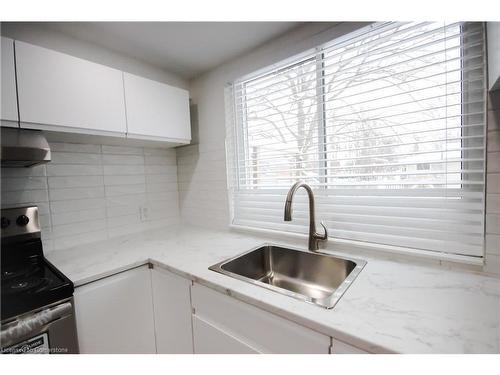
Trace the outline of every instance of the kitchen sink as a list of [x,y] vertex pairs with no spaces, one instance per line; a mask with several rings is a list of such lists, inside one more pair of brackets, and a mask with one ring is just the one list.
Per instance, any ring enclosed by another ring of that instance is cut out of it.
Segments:
[[275,291],[328,309],[333,308],[366,264],[366,261],[343,257],[333,256],[326,254],[267,244],[209,267],[213,271]]

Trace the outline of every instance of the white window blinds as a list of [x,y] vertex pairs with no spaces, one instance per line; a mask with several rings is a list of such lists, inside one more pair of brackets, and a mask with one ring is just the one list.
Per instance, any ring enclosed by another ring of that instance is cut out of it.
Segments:
[[233,224],[285,231],[307,233],[308,214],[306,196],[302,190],[293,204],[294,214],[292,222],[283,222],[283,210],[286,193],[294,182],[302,179],[314,189],[317,203],[317,218],[325,220],[332,237],[449,253],[477,256],[483,255],[483,224],[485,160],[485,54],[484,25],[480,23],[390,23],[375,24],[321,46],[295,60],[270,69],[265,73],[234,82],[228,89],[226,97],[228,113],[227,130],[228,172]]

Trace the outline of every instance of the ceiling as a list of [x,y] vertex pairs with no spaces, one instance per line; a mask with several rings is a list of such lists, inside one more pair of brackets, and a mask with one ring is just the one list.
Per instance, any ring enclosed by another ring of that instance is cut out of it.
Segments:
[[82,40],[96,44],[127,56],[139,59],[178,75],[186,79],[191,79],[268,41],[301,24],[297,22],[58,22],[56,23],[46,23],[44,26]]

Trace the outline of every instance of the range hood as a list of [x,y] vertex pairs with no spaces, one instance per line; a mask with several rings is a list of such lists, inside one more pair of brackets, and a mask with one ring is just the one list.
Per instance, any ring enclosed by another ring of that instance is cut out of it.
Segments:
[[51,158],[51,153],[49,145],[46,139],[41,131],[13,128],[1,127],[1,167],[31,167],[40,164],[50,162]]

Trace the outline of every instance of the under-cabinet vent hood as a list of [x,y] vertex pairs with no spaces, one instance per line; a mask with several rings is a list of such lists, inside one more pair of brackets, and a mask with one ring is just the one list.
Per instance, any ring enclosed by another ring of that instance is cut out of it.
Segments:
[[31,167],[39,164],[46,163],[51,161],[51,153],[49,145],[45,137],[41,131],[1,127],[1,167]]

